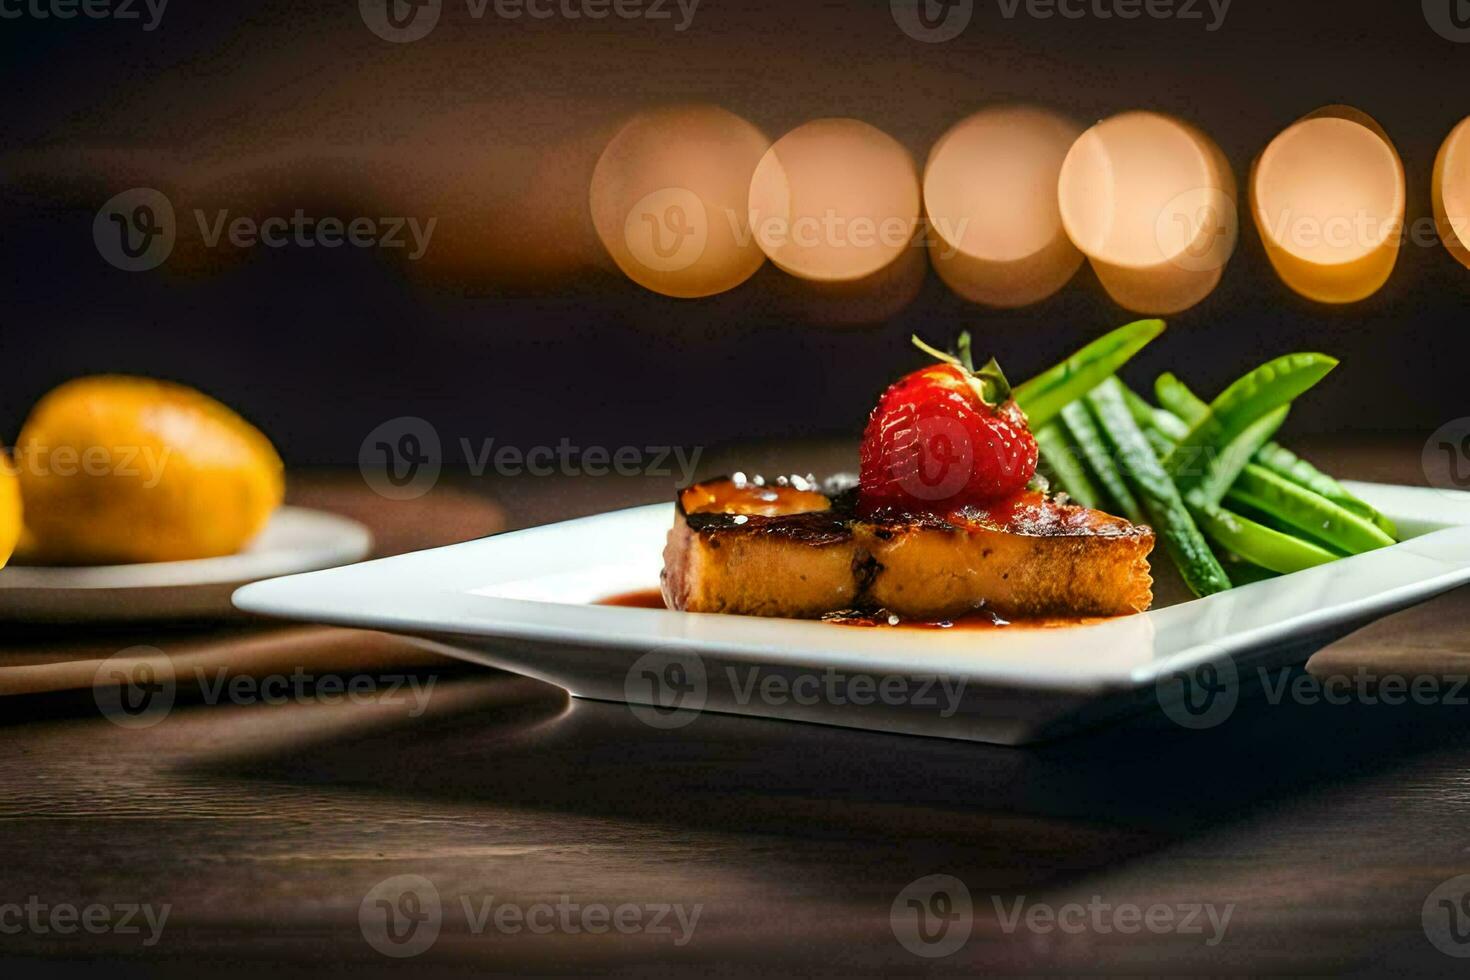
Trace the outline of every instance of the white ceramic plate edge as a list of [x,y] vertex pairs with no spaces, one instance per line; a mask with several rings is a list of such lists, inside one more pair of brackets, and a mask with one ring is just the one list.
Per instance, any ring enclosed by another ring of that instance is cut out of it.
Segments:
[[[364,525],[336,514],[285,505],[277,510],[257,539],[237,554],[204,559],[124,565],[90,566],[41,566],[11,565],[0,570],[0,589],[103,589],[180,587],[239,583],[319,569],[358,561],[371,551],[372,535]],[[309,548],[277,549],[272,546],[274,537],[295,537],[304,533],[311,535]]]
[[[1087,694],[1148,684],[1166,671],[1371,618],[1470,582],[1470,527],[1448,526],[1383,550],[1139,616],[1070,630],[985,633],[985,657],[976,657],[975,635],[885,630],[842,630],[826,624],[501,598],[483,593],[520,579],[536,580],[537,568],[505,569],[519,558],[563,574],[575,569],[576,558],[537,557],[561,536],[583,535],[580,558],[595,564],[599,550],[587,533],[597,529],[614,544],[633,527],[639,535],[667,522],[670,506],[659,504],[522,531],[405,556],[250,585],[235,594],[241,609],[272,616],[382,629],[416,635],[641,650],[677,645],[752,662],[961,674],[980,682]],[[1470,525],[1470,494],[1373,484],[1354,484],[1352,488],[1396,518],[1413,523]],[[534,655],[508,652],[497,659],[533,666]],[[1273,605],[1290,614],[1273,620]]]

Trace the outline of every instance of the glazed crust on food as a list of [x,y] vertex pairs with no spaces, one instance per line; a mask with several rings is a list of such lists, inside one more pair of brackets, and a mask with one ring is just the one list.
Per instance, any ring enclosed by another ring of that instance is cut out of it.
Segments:
[[855,570],[859,554],[849,522],[831,509],[830,500],[820,493],[787,487],[765,488],[726,480],[697,485],[680,493],[676,516],[664,554],[662,586],[666,604],[673,609],[811,619],[856,604],[858,596]]
[[670,609],[810,619],[851,609],[881,609],[913,619],[948,619],[984,609],[1004,617],[1125,615],[1146,610],[1153,599],[1148,557],[1154,544],[1153,530],[1095,511],[1047,500],[1032,492],[985,510],[965,510],[942,517],[893,514],[861,520],[853,516],[851,493],[827,496],[805,484],[765,486],[727,478],[683,490],[664,554],[663,592]]

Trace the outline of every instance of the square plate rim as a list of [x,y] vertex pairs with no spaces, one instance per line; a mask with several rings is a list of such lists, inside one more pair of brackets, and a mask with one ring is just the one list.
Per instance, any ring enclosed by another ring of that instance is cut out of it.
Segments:
[[[1444,552],[1466,557],[1438,574],[1417,576],[1355,600],[1310,610],[1279,622],[1186,643],[1131,667],[1084,664],[1060,671],[978,657],[951,633],[842,629],[815,622],[516,599],[477,594],[490,576],[454,578],[447,568],[481,562],[546,535],[567,535],[619,521],[643,520],[671,510],[672,503],[648,504],[510,532],[420,552],[253,583],[234,593],[235,605],[250,613],[432,637],[602,648],[619,651],[673,648],[753,663],[961,675],[978,682],[1075,693],[1099,693],[1150,684],[1166,673],[1358,619],[1369,619],[1470,582],[1470,493],[1427,487],[1344,481],[1355,492],[1378,501],[1399,499],[1402,505],[1388,508],[1393,518],[1421,517],[1425,504],[1443,527],[1385,549],[1119,620],[1058,630],[986,633],[987,642],[1015,653],[1048,632],[1095,644],[1152,642],[1159,631],[1209,623],[1241,603],[1296,587],[1305,590],[1382,564],[1393,555],[1450,563]],[[429,570],[442,581],[430,587],[408,572]]]

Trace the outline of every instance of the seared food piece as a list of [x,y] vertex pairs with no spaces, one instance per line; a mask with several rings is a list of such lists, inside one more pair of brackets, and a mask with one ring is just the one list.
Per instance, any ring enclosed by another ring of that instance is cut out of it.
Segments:
[[1148,557],[1155,541],[1152,530],[1094,510],[1048,501],[1042,493],[1029,492],[985,509],[967,508],[946,517],[898,517],[857,522],[852,526],[859,547],[872,563],[871,577],[864,594],[865,604],[917,619],[946,619],[983,609],[1004,617],[1125,615],[1145,611],[1152,601],[1152,581]]
[[858,552],[848,521],[832,511],[830,499],[804,483],[767,486],[739,478],[713,481],[688,488],[679,494],[675,523],[665,548],[662,588],[666,604],[673,609],[809,619],[856,605]]
[[852,491],[828,497],[805,484],[766,486],[739,479],[714,481],[683,490],[665,554],[663,593],[671,609],[806,618],[852,609],[881,609],[912,619],[945,619],[984,609],[1006,617],[1053,615],[1094,616],[1131,614],[1147,609],[1152,600],[1149,555],[1155,538],[1151,530],[1093,510],[1048,501],[1041,493],[1026,492],[985,508],[965,507],[945,517],[881,512],[861,520],[855,517]]

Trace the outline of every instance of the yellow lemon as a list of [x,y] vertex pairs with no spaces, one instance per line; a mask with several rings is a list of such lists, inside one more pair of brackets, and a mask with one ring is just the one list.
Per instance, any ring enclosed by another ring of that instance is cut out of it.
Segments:
[[36,405],[22,430],[15,453],[27,533],[27,556],[47,562],[93,564],[172,561],[234,554],[260,532],[284,495],[283,463],[266,437],[226,406],[186,386],[118,375],[76,379],[53,390]]
[[0,567],[4,567],[15,548],[21,532],[21,501],[18,483],[15,472],[7,458],[0,452]]

